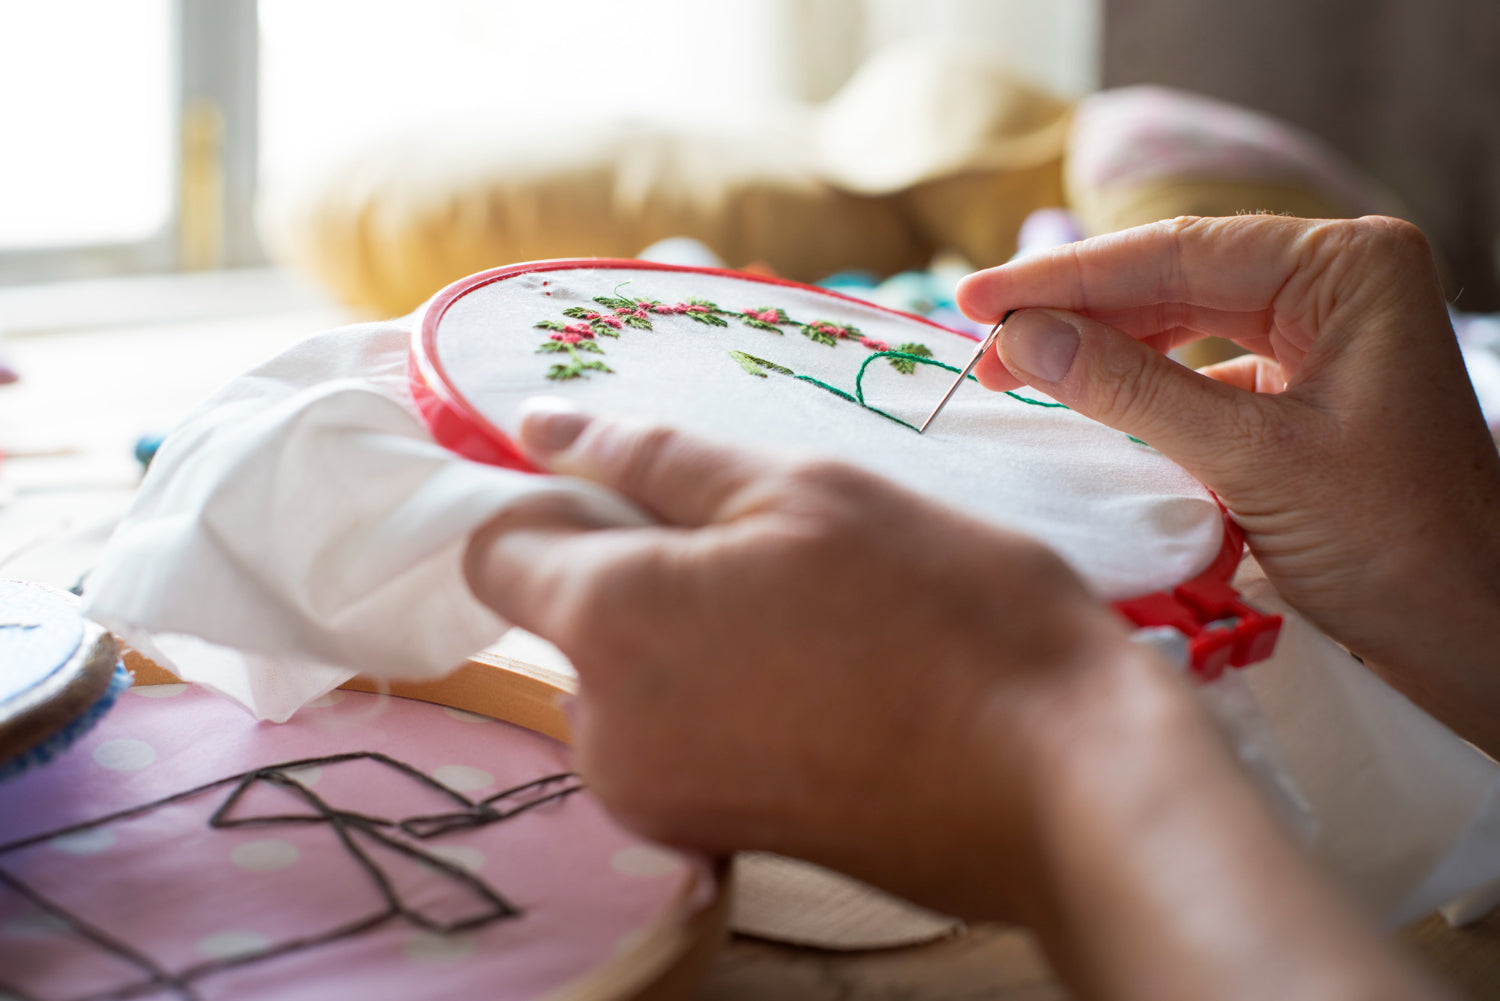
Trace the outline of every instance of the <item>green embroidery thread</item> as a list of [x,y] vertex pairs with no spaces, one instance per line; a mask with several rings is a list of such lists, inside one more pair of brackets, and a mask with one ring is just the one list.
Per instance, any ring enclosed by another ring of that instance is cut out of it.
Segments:
[[[878,359],[885,358],[909,364],[913,372],[916,365],[929,365],[956,373],[962,369],[924,355],[917,355],[899,351],[883,351],[874,353],[865,359],[856,374],[854,395],[850,394],[836,387],[809,376],[796,373],[782,366],[741,352],[731,351],[731,356],[750,374],[765,378],[767,370],[792,377],[816,386],[845,400],[913,431],[919,431],[918,427],[866,402],[863,390],[863,380],[870,365]],[[1027,405],[1052,409],[1070,409],[1064,404],[1034,399],[1006,390],[1004,395]],[[1146,442],[1127,434],[1129,441],[1151,448]],[[970,380],[977,381],[976,377],[969,375]]]
[[[544,319],[533,326],[549,332],[549,338],[536,349],[537,354],[567,354],[569,360],[552,364],[545,376],[552,381],[564,381],[587,377],[588,372],[614,373],[604,361],[582,358],[582,354],[605,354],[597,338],[619,338],[624,328],[653,331],[653,316],[684,316],[706,327],[727,328],[731,318],[750,328],[782,335],[791,328],[816,343],[836,348],[841,340],[855,340],[872,351],[857,370],[853,394],[820,380],[743,351],[729,350],[729,355],[748,375],[766,379],[770,373],[787,376],[810,384],[915,432],[918,427],[866,402],[862,384],[870,364],[883,358],[900,374],[913,375],[918,365],[928,365],[956,373],[962,369],[935,359],[926,344],[905,342],[892,349],[884,342],[865,336],[857,326],[825,320],[800,321],[790,317],[781,307],[761,306],[738,311],[725,309],[709,300],[690,297],[672,304],[649,298],[621,296],[619,290],[626,282],[616,287],[614,295],[594,297],[593,301],[611,312],[607,313],[581,306],[566,307],[562,312],[573,324]],[[1033,399],[1008,390],[1004,394],[1023,404],[1046,408],[1069,409],[1065,404]],[[1127,434],[1130,441],[1150,448],[1147,443]]]

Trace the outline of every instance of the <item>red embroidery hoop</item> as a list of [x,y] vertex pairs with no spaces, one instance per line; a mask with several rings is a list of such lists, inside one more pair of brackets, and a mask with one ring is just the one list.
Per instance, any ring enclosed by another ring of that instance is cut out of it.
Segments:
[[[673,272],[722,277],[799,290],[873,309],[974,340],[973,334],[948,328],[919,316],[887,308],[832,291],[781,279],[732,271],[609,258],[571,258],[520,263],[481,272],[454,283],[439,292],[418,313],[408,359],[409,388],[425,423],[437,442],[467,459],[532,473],[540,473],[513,441],[467,400],[448,376],[435,345],[442,316],[462,297],[482,287],[517,276],[582,268]],[[1190,580],[1172,588],[1113,603],[1116,610],[1137,627],[1166,626],[1180,631],[1188,641],[1190,669],[1203,680],[1217,679],[1227,667],[1243,667],[1267,658],[1273,652],[1282,617],[1263,613],[1244,602],[1230,583],[1244,549],[1244,533],[1220,504],[1224,528],[1222,548],[1209,567]]]

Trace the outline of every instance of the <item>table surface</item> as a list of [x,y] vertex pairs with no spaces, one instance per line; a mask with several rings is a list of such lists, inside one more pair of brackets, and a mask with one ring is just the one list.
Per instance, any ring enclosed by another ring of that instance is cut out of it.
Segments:
[[[6,341],[3,350],[24,379],[0,390],[0,478],[0,576],[37,580],[66,588],[75,584],[89,566],[129,499],[140,474],[131,453],[138,434],[165,430],[218,384],[305,335],[344,321],[333,309],[307,309],[273,316],[183,324],[48,334]],[[794,1001],[1046,1001],[1068,997],[1025,932],[982,926],[945,941],[884,952],[839,953],[785,946],[739,937],[729,940],[694,997],[700,1001],[782,998]],[[1500,915],[1500,911],[1468,929],[1451,929],[1436,915],[1400,931],[1395,938],[1465,997],[1500,1001]]]

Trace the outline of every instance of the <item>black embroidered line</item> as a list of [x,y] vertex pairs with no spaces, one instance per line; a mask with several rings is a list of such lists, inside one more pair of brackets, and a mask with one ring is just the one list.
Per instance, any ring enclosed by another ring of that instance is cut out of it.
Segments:
[[[365,933],[398,918],[437,935],[456,934],[523,914],[493,887],[463,867],[392,836],[397,832],[422,842],[456,830],[473,830],[505,821],[584,789],[574,773],[555,773],[503,790],[479,801],[472,800],[412,766],[378,752],[349,752],[324,757],[301,759],[246,771],[89,821],[74,824],[0,845],[0,856],[83,831],[95,829],[230,786],[234,788],[208,819],[210,828],[227,829],[317,823],[329,825],[343,847],[365,873],[386,905],[382,910],[324,933],[286,941],[260,951],[210,960],[172,974],[142,952],[76,916],[0,867],[0,881],[40,910],[62,922],[87,943],[142,971],[143,979],[77,998],[71,1001],[124,1001],[153,991],[170,990],[182,1001],[201,1001],[193,985],[204,977],[333,943]],[[336,809],[290,774],[300,769],[332,765],[365,759],[393,769],[456,803],[457,810],[399,821]],[[439,872],[447,881],[460,885],[484,905],[477,912],[445,922],[405,904],[390,877],[368,851],[377,844]],[[232,814],[248,790],[259,782],[279,788],[306,803],[311,813],[237,818]],[[8,985],[2,989],[23,1001],[44,1000]]]

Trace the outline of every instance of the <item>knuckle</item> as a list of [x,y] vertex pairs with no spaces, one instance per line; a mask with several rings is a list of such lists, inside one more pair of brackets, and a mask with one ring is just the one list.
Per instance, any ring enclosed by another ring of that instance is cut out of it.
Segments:
[[1159,398],[1163,392],[1161,366],[1153,364],[1140,364],[1139,360],[1126,356],[1104,358],[1096,385],[1100,388],[1093,404],[1097,415],[1108,423],[1129,426],[1139,425],[1158,412]]
[[816,458],[798,461],[785,474],[788,487],[799,492],[809,492],[830,497],[858,496],[868,492],[870,475],[849,464],[830,459]]
[[663,426],[619,423],[610,425],[602,432],[594,444],[617,487],[629,495],[634,495],[653,484],[661,475],[680,443],[680,434],[672,428]]

